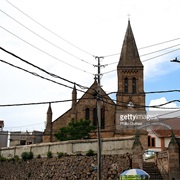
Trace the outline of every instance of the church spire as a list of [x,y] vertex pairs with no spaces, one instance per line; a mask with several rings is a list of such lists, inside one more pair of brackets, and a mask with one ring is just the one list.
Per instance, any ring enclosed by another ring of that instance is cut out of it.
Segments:
[[74,87],[72,93],[72,107],[74,110],[77,100],[77,92],[75,84],[74,83]]
[[128,20],[128,24],[124,40],[122,47],[121,53],[118,65],[118,67],[121,66],[143,66],[140,60],[139,54],[138,51],[135,40],[131,26],[130,21],[131,20]]
[[46,122],[46,126],[43,139],[45,140],[42,140],[48,142],[46,141],[51,142],[52,142],[52,117],[53,113],[52,112],[51,103],[49,103],[49,106],[47,111]]
[[145,101],[144,86],[143,69],[143,65],[140,59],[139,55],[134,36],[132,30],[131,25],[129,20],[128,24],[124,39],[123,46],[122,44],[122,49],[119,61],[117,68],[118,82],[117,103],[118,104],[117,109],[120,110],[126,110],[126,109],[130,104],[133,105],[133,109],[138,107],[138,109],[144,111]]

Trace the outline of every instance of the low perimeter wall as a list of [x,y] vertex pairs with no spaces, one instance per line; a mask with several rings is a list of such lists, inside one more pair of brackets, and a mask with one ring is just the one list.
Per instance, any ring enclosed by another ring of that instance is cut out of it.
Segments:
[[[57,156],[58,151],[59,152],[66,153],[70,155],[85,154],[91,149],[95,152],[97,152],[98,146],[97,139],[92,139],[88,140],[84,140],[66,141],[62,142],[46,143],[35,144],[29,145],[17,146],[2,148],[0,150],[0,155],[7,158],[11,158],[15,156],[16,155],[20,157],[23,152],[33,152],[34,157],[36,157],[39,155],[42,157],[47,157],[47,151],[51,151],[53,155],[53,157]],[[127,153],[132,154],[132,149],[134,141],[134,137],[124,138],[120,137],[122,138],[112,138],[102,139],[102,154],[106,155],[117,154],[123,154]]]

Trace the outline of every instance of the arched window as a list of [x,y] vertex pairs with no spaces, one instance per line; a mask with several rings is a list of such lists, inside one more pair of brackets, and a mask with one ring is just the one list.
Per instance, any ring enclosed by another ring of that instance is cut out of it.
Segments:
[[126,78],[128,77],[124,78],[124,93],[128,93],[128,78]]
[[97,126],[97,119],[98,121],[97,114],[97,108],[93,108],[93,126]]
[[105,108],[101,108],[101,129],[104,129],[105,127]]
[[132,82],[132,93],[136,93],[136,79],[137,78],[133,77]]
[[85,110],[85,120],[89,120],[90,118],[90,110],[91,109],[87,108]]

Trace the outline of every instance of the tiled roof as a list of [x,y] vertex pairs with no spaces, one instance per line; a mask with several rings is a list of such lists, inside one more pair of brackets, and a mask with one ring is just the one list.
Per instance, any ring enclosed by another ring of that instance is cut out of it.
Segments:
[[152,128],[154,132],[155,132],[158,137],[171,137],[172,133],[171,131],[172,129],[172,132],[173,131],[176,137],[180,137],[180,118],[170,118],[166,119],[161,119],[160,122],[162,122],[167,125],[171,127],[171,129],[171,130],[169,129],[167,127],[163,126],[153,126]]

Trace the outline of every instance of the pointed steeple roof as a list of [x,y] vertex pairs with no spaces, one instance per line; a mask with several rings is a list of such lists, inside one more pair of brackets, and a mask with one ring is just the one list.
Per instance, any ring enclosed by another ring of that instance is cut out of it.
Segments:
[[49,102],[49,108],[48,106],[47,114],[52,114],[51,102],[50,104]]
[[74,83],[74,87],[72,93],[72,108],[76,108],[75,107],[77,100],[77,94],[76,85]]
[[73,89],[72,94],[76,94],[77,92],[75,83]]
[[120,57],[119,61],[118,66],[143,66],[141,61],[139,55],[135,40],[131,26],[130,21],[131,20],[128,20],[128,24],[125,36],[123,43]]

